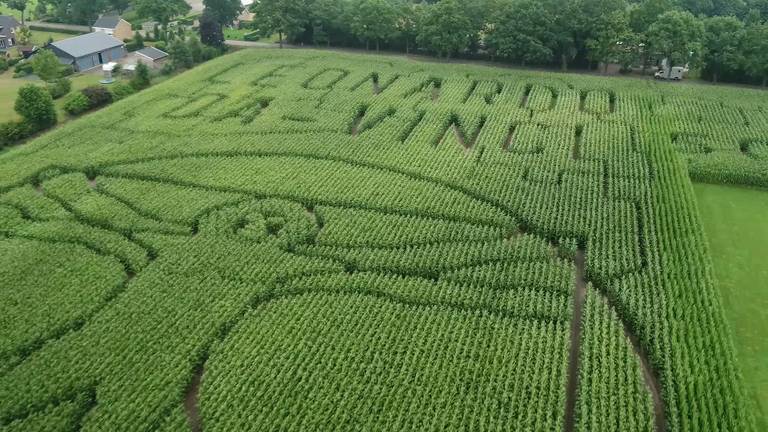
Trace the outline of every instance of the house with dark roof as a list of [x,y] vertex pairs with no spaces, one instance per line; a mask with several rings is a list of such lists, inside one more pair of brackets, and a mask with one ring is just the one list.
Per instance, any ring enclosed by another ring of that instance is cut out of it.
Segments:
[[4,52],[17,44],[16,37],[16,30],[20,27],[20,23],[12,16],[4,16],[0,15],[0,52]]
[[114,37],[102,32],[94,32],[51,43],[50,47],[59,59],[62,64],[71,65],[75,71],[83,71],[97,67],[103,64],[116,61],[125,56],[126,52],[124,42]]
[[140,62],[150,67],[156,68],[161,66],[168,58],[169,54],[161,50],[154,47],[146,47],[139,50],[135,51],[136,59]]
[[101,32],[122,40],[130,39],[133,34],[131,24],[119,16],[111,15],[104,15],[97,19],[95,23],[92,26],[92,32]]

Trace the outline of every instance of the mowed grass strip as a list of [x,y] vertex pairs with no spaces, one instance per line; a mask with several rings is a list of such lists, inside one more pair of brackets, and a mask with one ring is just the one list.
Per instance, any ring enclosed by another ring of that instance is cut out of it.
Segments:
[[764,330],[768,327],[768,267],[765,262],[768,251],[768,224],[765,219],[768,212],[768,190],[753,189],[704,184],[696,184],[695,189],[703,222],[709,241],[718,287],[722,295],[726,316],[730,323],[739,359],[748,389],[756,402],[759,430],[768,430],[768,343]]

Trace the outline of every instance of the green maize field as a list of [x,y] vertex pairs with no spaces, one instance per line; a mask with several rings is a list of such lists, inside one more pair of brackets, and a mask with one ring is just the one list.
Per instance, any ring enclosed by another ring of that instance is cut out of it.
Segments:
[[760,91],[414,62],[403,59],[308,51],[263,49],[226,55],[0,155],[0,431],[478,430],[555,431],[747,431],[755,428],[714,276],[691,180],[768,187],[768,98]]

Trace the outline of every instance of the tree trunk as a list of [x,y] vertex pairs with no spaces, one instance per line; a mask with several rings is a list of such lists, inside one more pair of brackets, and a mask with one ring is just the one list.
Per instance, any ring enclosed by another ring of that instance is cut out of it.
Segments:
[[767,85],[768,87],[768,77],[763,77],[762,83],[762,87],[765,88],[766,88]]
[[278,32],[279,36],[279,48],[283,49],[283,36],[282,31],[280,31]]
[[604,63],[603,72],[606,76],[608,73],[609,63],[606,61]]
[[406,54],[409,54],[410,44],[408,39],[406,39]]
[[380,50],[380,43],[378,39],[376,41],[376,48],[377,54]]
[[366,38],[366,51],[370,50],[369,49],[369,42]]
[[25,9],[20,10],[21,14],[22,26],[25,26]]
[[563,72],[566,72],[567,70],[567,58],[566,54],[561,54],[561,67]]
[[712,82],[715,84],[717,84],[718,80],[718,74],[715,72],[714,71],[712,78]]

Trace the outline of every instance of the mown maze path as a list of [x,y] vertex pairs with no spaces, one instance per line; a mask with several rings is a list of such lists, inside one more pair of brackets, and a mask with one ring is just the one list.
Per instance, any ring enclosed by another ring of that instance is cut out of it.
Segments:
[[[711,275],[689,178],[722,167],[718,181],[760,182],[761,161],[738,144],[768,128],[764,112],[739,106],[752,94],[736,94],[728,106],[677,87],[672,90],[631,82],[610,87],[592,78],[518,74],[482,68],[433,66],[399,60],[266,50],[229,55],[0,156],[0,278],[3,296],[0,342],[0,426],[5,430],[206,430],[439,430],[474,429],[595,431],[748,430],[752,425]],[[715,112],[749,118],[749,127],[724,137]],[[690,124],[690,100],[710,108],[706,123]],[[688,139],[694,131],[702,142],[719,152],[697,152]]]

